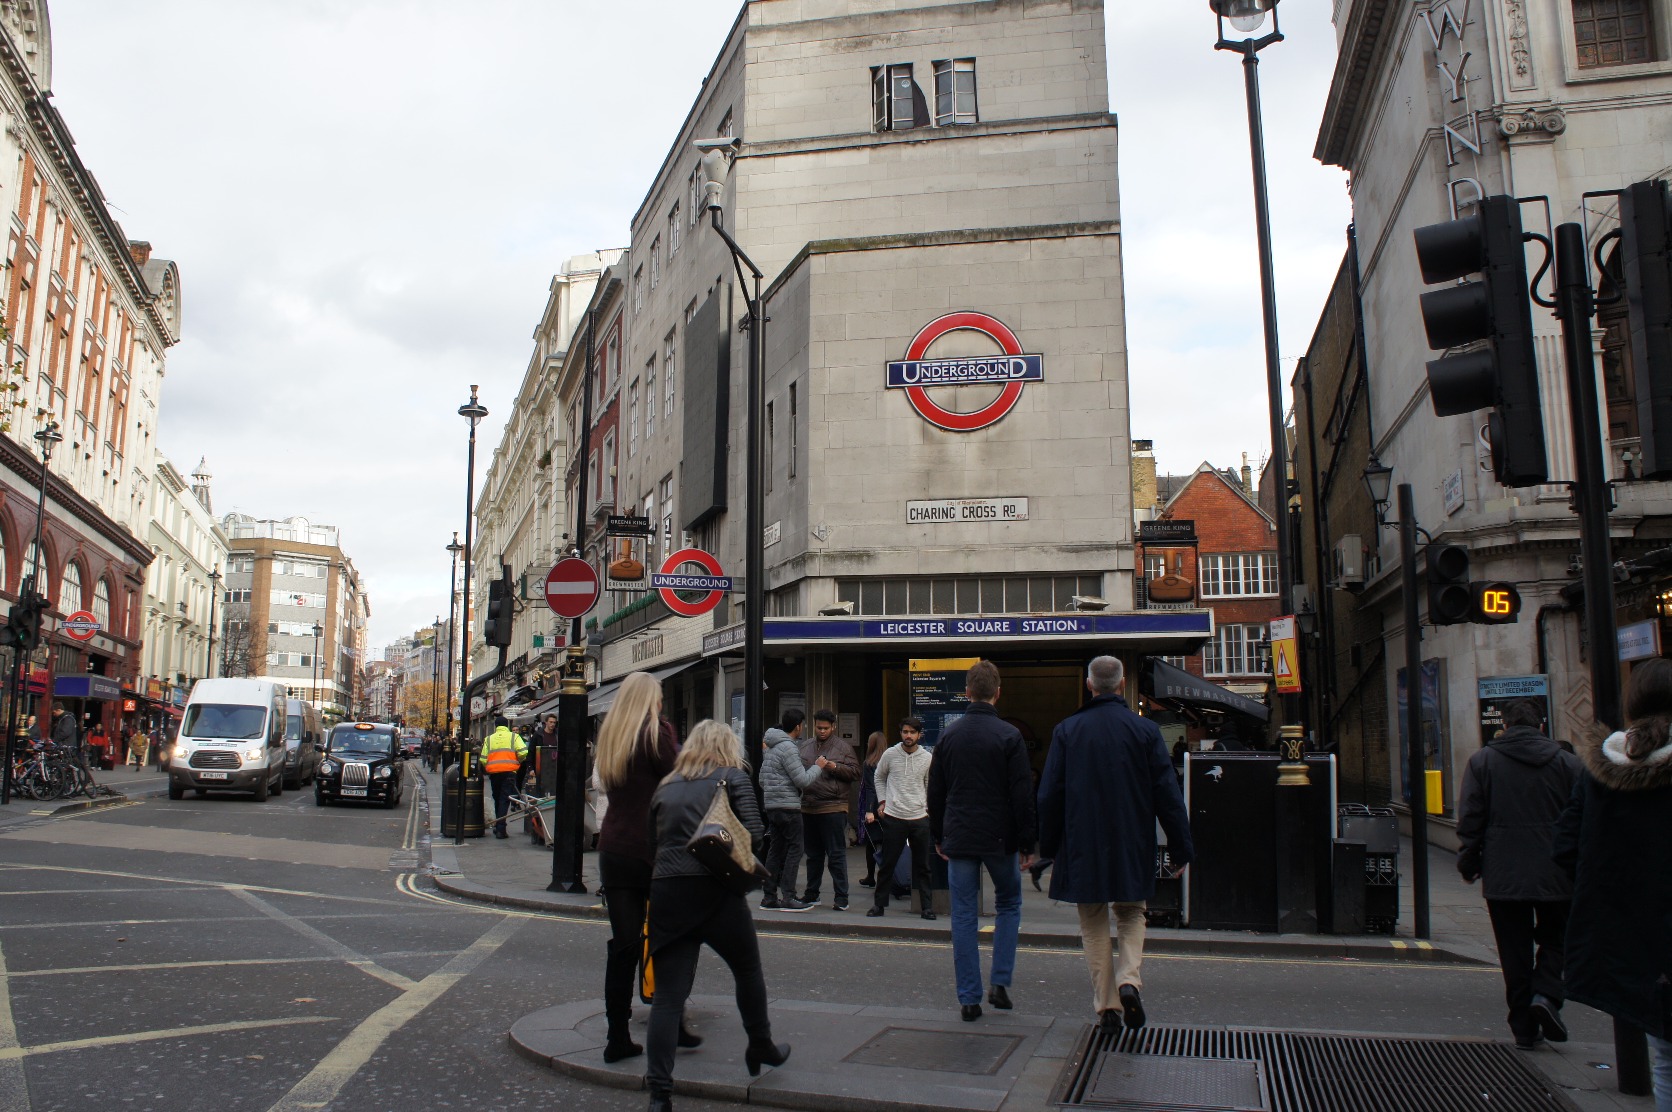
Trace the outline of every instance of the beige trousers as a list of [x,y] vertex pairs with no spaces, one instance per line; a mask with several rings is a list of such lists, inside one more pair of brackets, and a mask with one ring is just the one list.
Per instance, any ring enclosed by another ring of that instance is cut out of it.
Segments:
[[[1120,986],[1129,984],[1142,990],[1141,968],[1145,935],[1145,902],[1077,904],[1082,942],[1093,984],[1095,1011],[1122,1010],[1118,992]],[[1112,906],[1115,916],[1115,937],[1111,937],[1109,926],[1109,911]]]

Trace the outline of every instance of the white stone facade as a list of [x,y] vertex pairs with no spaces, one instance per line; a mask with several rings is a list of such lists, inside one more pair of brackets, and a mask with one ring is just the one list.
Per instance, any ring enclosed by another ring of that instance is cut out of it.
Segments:
[[[153,682],[162,702],[172,702],[175,689],[187,694],[196,679],[219,675],[209,641],[213,635],[219,645],[218,626],[223,613],[211,574],[225,576],[228,560],[227,540],[209,508],[172,463],[163,458],[157,467],[148,540],[156,555],[147,574],[144,601],[145,626],[141,678],[149,690]],[[202,476],[203,498],[207,498],[207,474]]]

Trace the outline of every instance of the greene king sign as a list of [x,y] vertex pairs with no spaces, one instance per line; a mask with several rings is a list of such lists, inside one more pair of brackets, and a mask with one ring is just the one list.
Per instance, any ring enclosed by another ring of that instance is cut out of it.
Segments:
[[[1025,383],[1044,381],[1043,355],[1025,354],[1015,334],[999,320],[984,313],[964,311],[947,314],[926,325],[909,344],[904,360],[888,362],[886,388],[903,389],[912,407],[927,421],[948,431],[969,432],[990,426],[1005,417],[1020,399]],[[972,331],[988,337],[1000,350],[990,355],[931,359],[924,358],[934,341],[955,331]],[[998,397],[975,411],[948,409],[930,396],[929,387],[999,385]]]

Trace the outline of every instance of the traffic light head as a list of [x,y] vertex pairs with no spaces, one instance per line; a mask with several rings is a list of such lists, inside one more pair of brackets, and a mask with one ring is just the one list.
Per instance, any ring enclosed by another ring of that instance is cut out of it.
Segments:
[[1672,478],[1672,185],[1663,180],[1631,184],[1620,195],[1621,242],[1619,255],[1627,302],[1631,353],[1636,380],[1641,469],[1643,478]]
[[1512,584],[1500,582],[1476,582],[1471,584],[1472,608],[1472,621],[1482,624],[1507,624],[1516,622],[1521,608],[1521,599],[1517,588]]
[[1431,624],[1436,626],[1467,623],[1471,618],[1473,603],[1469,577],[1470,564],[1468,548],[1458,545],[1429,544],[1425,551],[1427,580],[1428,616]]
[[487,610],[484,620],[483,637],[486,644],[497,647],[506,647],[511,643],[515,612],[515,597],[510,565],[502,565],[500,579],[490,582]]
[[1420,306],[1429,345],[1438,351],[1486,340],[1489,348],[1443,356],[1427,364],[1432,405],[1437,416],[1452,416],[1492,408],[1496,419],[1491,422],[1493,469],[1499,482],[1511,488],[1545,483],[1548,473],[1520,211],[1514,197],[1499,196],[1482,199],[1471,216],[1414,230],[1419,265],[1425,283],[1450,282],[1478,272],[1479,279],[1421,294]]

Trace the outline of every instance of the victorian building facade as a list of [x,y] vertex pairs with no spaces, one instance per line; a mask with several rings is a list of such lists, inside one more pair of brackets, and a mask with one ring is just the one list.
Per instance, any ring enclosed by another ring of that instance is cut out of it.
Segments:
[[218,590],[228,565],[228,541],[213,513],[209,475],[206,461],[200,461],[189,482],[166,457],[157,462],[148,542],[155,555],[146,578],[141,683],[134,710],[151,719],[179,714],[194,682],[200,678],[217,675],[220,605]]

